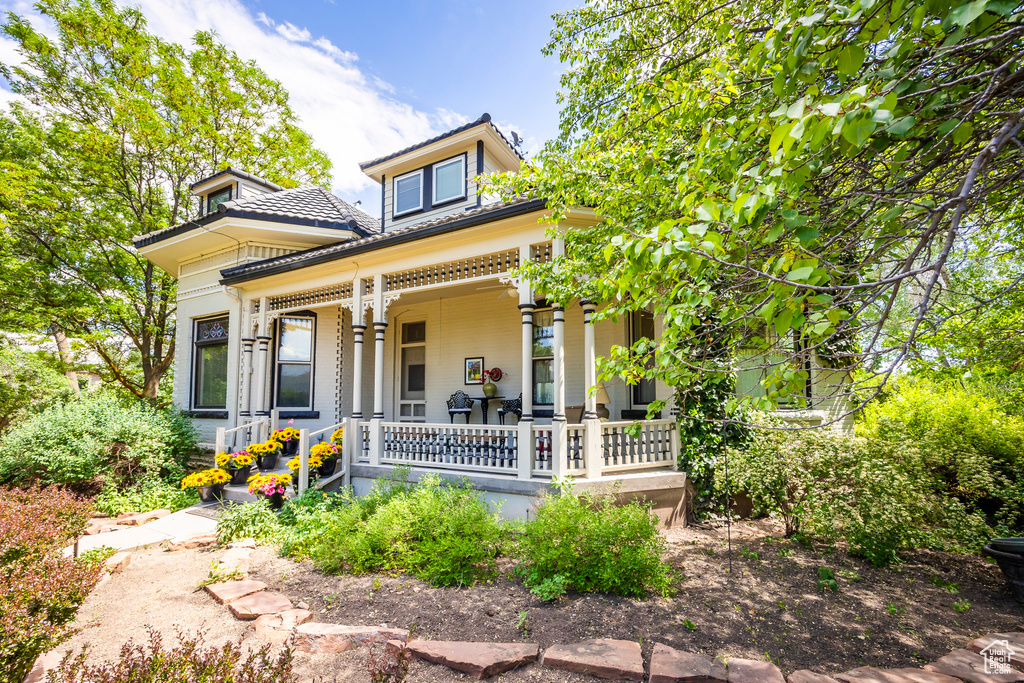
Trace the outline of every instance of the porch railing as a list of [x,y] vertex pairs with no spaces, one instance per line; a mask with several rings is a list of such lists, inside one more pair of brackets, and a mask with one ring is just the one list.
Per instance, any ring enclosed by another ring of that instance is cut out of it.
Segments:
[[[554,434],[552,425],[534,425],[533,430],[534,436],[533,475],[551,476],[553,468],[553,459],[552,455]],[[571,424],[566,427],[567,434],[564,473],[573,474],[585,470],[584,456],[585,440],[585,426],[578,424]]]
[[370,422],[360,422],[358,425],[358,431],[357,435],[358,441],[358,450],[354,452],[358,453],[359,462],[369,462],[370,458]]
[[631,436],[627,431],[636,423],[629,421],[601,423],[601,441],[604,460],[602,470],[626,470],[662,467],[674,464],[678,456],[678,444],[677,425],[673,419],[640,421],[638,437]]
[[517,427],[492,425],[455,425],[439,423],[412,423],[384,422],[381,462],[389,464],[405,464],[458,470],[512,473],[517,472],[518,452]]
[[238,444],[238,437],[241,436],[243,449],[256,442],[266,440],[269,436],[269,429],[270,421],[268,417],[262,416],[233,428],[217,428],[216,439],[214,446],[215,453],[225,452],[229,447],[235,451]]

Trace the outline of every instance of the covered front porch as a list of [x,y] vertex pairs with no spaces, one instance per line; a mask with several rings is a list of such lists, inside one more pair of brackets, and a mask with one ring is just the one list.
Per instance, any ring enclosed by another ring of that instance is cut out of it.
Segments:
[[[562,246],[555,240],[412,268],[357,277],[346,282],[250,298],[253,338],[242,338],[240,424],[234,429],[218,429],[216,449],[243,448],[291,419],[301,431],[299,454],[303,464],[311,446],[344,426],[342,458],[331,482],[350,484],[360,493],[395,466],[411,466],[414,477],[431,470],[450,477],[465,476],[507,504],[512,497],[534,498],[559,478],[570,476],[588,486],[630,483],[633,491],[674,489],[685,498],[685,476],[677,471],[679,441],[674,418],[634,419],[646,413],[646,401],[671,397],[664,387],[650,385],[642,394],[622,381],[598,384],[596,359],[616,345],[630,344],[631,323],[594,322],[597,304],[582,301],[564,307],[541,300],[528,285],[509,276],[522,259],[550,259]],[[309,319],[316,397],[310,399],[311,411],[295,411],[279,405],[281,325],[304,316]],[[469,376],[478,359],[482,368],[503,370],[497,396],[484,402],[481,383]],[[449,414],[448,400],[460,390],[474,400],[469,414]],[[663,516],[667,523],[681,515],[679,500]],[[512,502],[528,514],[528,499]],[[498,409],[504,405],[504,424],[498,423]]]

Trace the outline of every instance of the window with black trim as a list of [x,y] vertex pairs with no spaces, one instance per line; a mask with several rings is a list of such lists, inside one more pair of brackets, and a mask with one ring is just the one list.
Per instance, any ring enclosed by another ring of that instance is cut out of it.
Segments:
[[433,194],[432,201],[434,205],[463,198],[466,196],[466,181],[465,156],[458,157],[433,165],[432,190]]
[[552,405],[554,396],[554,377],[553,373],[554,345],[554,314],[552,309],[534,311],[533,318],[533,405]]
[[393,182],[393,196],[394,208],[393,215],[397,216],[423,209],[423,194],[422,190],[423,178],[423,170],[421,169],[395,178]]
[[232,195],[232,190],[230,186],[219,191],[209,194],[207,202],[208,208],[207,212],[210,213],[214,212],[220,204],[230,200]]
[[[631,346],[643,339],[653,340],[655,336],[654,317],[649,311],[640,310],[630,313],[630,342]],[[634,405],[646,405],[654,401],[656,396],[655,382],[653,378],[644,378],[632,387],[632,401]],[[650,369],[654,367],[655,361],[653,351],[644,358],[644,367]]]
[[193,389],[193,408],[198,409],[225,409],[227,405],[227,379],[229,334],[228,329],[229,319],[227,315],[214,318],[194,320]]
[[312,410],[313,396],[313,345],[315,322],[313,317],[281,317],[278,322],[278,340],[276,356],[277,369],[276,394],[276,406],[280,408]]

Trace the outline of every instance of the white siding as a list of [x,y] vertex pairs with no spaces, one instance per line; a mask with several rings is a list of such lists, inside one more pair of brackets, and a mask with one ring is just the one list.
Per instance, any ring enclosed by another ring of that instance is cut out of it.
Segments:
[[[392,177],[386,178],[383,189],[384,199],[385,231],[434,219],[443,216],[462,212],[467,208],[476,206],[476,184],[471,180],[476,176],[477,161],[476,142],[472,146],[454,153],[448,153],[430,163],[436,163],[466,153],[467,197],[465,201],[449,204],[437,209],[423,211],[393,219],[393,195],[394,181]],[[429,209],[431,196],[424,196],[424,207]],[[425,175],[432,171],[429,166],[423,170]],[[405,173],[398,173],[399,177]]]

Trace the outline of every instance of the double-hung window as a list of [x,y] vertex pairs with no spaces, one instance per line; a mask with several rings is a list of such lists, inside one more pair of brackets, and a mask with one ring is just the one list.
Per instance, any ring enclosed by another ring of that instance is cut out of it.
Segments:
[[552,405],[554,396],[554,377],[553,373],[554,345],[554,317],[553,310],[548,309],[534,312],[533,317],[533,405]]
[[[630,313],[630,344],[635,344],[642,339],[651,340],[655,338],[654,319],[652,314],[644,310],[640,310]],[[653,378],[642,378],[632,388],[633,405],[647,405],[655,400],[655,382]],[[654,367],[655,361],[653,351],[643,357],[643,364],[645,368],[650,369]]]
[[433,192],[432,203],[435,205],[466,197],[466,180],[465,157],[460,156],[434,165],[432,182]]
[[277,355],[277,408],[312,410],[313,352],[314,319],[310,317],[284,317],[279,320]]
[[227,377],[228,355],[228,326],[229,320],[227,316],[214,317],[194,321],[194,348],[193,407],[197,409],[225,409],[227,405]]
[[393,183],[394,207],[393,215],[397,216],[423,209],[423,193],[422,189],[423,179],[423,171],[421,169],[395,178]]

